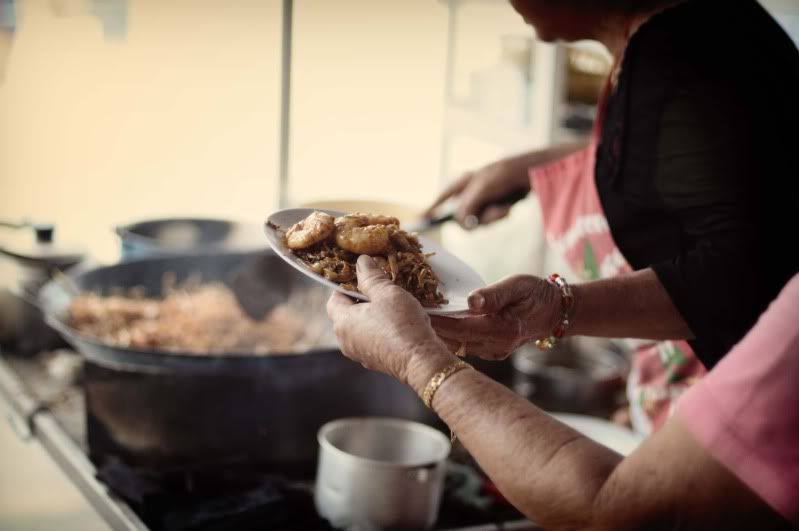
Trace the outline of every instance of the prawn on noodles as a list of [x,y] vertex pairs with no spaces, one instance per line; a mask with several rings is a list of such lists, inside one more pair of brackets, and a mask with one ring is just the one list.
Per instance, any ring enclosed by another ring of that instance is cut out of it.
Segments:
[[371,256],[392,281],[412,294],[424,307],[435,308],[448,302],[440,291],[440,281],[427,260],[432,255],[423,253],[421,244],[416,235],[402,230],[399,221],[393,217],[361,213],[350,214],[334,219],[329,215],[316,211],[303,220],[291,226],[283,235],[286,245],[311,271],[352,291],[358,291],[356,265],[358,255],[365,254]]

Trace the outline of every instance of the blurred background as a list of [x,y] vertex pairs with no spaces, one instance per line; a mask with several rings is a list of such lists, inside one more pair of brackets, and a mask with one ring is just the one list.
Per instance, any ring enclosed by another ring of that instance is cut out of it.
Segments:
[[[280,167],[282,2],[278,0],[238,0],[221,3],[211,0],[1,0],[0,11],[0,212],[4,218],[46,220],[56,223],[61,237],[87,245],[91,256],[106,262],[118,257],[111,227],[134,220],[175,215],[221,217],[259,224],[280,198]],[[535,42],[533,33],[502,0],[301,0],[294,3],[292,30],[290,133],[287,196],[289,205],[340,198],[384,200],[419,208],[429,202],[447,180],[505,154],[582,135],[589,130],[597,94],[608,65],[604,49],[591,43],[568,49]],[[481,252],[506,236],[534,238],[537,210],[528,200],[506,222],[471,235],[467,246],[459,229],[449,229],[444,237],[489,280],[522,268],[542,268],[542,245],[519,246],[537,251],[494,265]],[[792,35],[799,35],[795,0],[768,1]]]
[[[60,238],[85,244],[93,258],[110,262],[118,256],[111,227],[134,220],[178,215],[215,217],[260,223],[280,198],[279,159],[280,154],[282,1],[240,0],[224,4],[206,0],[165,1],[143,0],[3,0],[2,83],[0,87],[0,210],[4,218],[46,220],[57,224]],[[290,148],[286,195],[290,204],[342,198],[380,200],[422,208],[450,177],[504,154],[551,142],[570,89],[560,83],[568,57],[554,47],[535,43],[532,32],[503,1],[443,2],[434,1],[304,0],[295,3],[292,28]],[[507,231],[501,224],[475,237],[487,246]],[[476,264],[491,279],[507,272]],[[513,270],[531,260],[527,254],[504,269]],[[455,228],[446,235],[456,247],[461,236]],[[589,71],[602,74],[605,66],[587,61]],[[591,100],[590,78],[581,98]],[[530,209],[519,216],[529,225]]]
[[[599,44],[587,42],[570,46],[541,44],[504,0],[302,0],[292,1],[290,77],[285,78],[281,52],[287,36],[283,0],[0,0],[0,219],[54,222],[59,240],[79,244],[95,262],[114,262],[120,249],[112,228],[135,220],[184,216],[212,217],[258,225],[276,207],[342,199],[382,201],[422,210],[447,182],[466,171],[515,152],[581,138],[590,131],[602,82],[610,67],[609,55]],[[538,226],[540,213],[533,197],[517,205],[508,219],[470,234],[447,226],[440,238],[489,282],[511,273],[549,271],[558,258],[547,254]],[[48,528],[50,520],[24,520],[41,508],[26,504],[25,492],[48,490],[62,505],[36,497],[50,511],[60,510],[59,529],[101,529],[58,475],[52,463],[38,464],[33,445],[0,462],[0,529]],[[799,44],[799,2],[795,0],[763,1]],[[18,441],[1,429],[0,448],[17,447]],[[281,86],[290,81],[290,106],[281,103]],[[281,130],[287,127],[289,142],[281,164]],[[492,258],[504,247],[502,262]],[[511,241],[516,254],[506,252]]]

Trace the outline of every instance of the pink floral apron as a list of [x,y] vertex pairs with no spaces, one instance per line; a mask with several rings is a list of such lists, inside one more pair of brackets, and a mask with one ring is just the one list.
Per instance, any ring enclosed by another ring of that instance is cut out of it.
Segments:
[[[596,152],[609,91],[607,87],[600,106],[600,112],[588,147],[570,156],[550,164],[531,168],[529,172],[532,187],[539,198],[542,210],[546,238],[551,247],[564,256],[573,270],[571,274],[573,281],[590,281],[631,272],[632,269],[614,242],[598,196],[595,180]],[[632,367],[627,386],[631,420],[635,430],[647,435],[660,427],[670,415],[678,397],[706,372],[686,341],[628,341],[633,352]]]

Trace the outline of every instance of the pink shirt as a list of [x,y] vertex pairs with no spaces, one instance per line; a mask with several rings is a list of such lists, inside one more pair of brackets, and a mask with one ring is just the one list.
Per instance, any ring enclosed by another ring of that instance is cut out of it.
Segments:
[[749,333],[704,379],[685,394],[679,402],[678,414],[704,448],[774,509],[794,524],[799,524],[799,274],[791,280]]

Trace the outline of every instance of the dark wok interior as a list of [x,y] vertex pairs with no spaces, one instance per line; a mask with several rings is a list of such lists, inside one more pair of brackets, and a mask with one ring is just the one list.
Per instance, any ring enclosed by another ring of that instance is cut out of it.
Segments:
[[[385,416],[412,419],[436,426],[436,419],[409,388],[384,375],[371,372],[344,357],[335,347],[322,347],[297,355],[199,355],[115,347],[78,335],[63,319],[72,294],[63,280],[51,282],[40,295],[49,320],[88,361],[83,375],[88,413],[87,426],[91,458],[100,463],[113,456],[137,467],[198,466],[210,463],[250,463],[271,470],[313,471],[317,453],[316,432],[327,421],[348,416]],[[71,276],[77,289],[108,294],[115,289],[141,286],[148,295],[160,295],[163,273],[174,272],[179,281],[199,272],[203,279],[229,282],[231,273],[248,260],[260,260],[275,288],[287,296],[294,290],[317,289],[317,284],[294,270],[272,253],[224,253],[186,256],[148,258],[85,271]],[[307,316],[324,315],[324,306],[307,310]]]
[[116,231],[123,241],[133,241],[140,245],[145,245],[153,247],[164,246],[189,249],[212,245],[221,243],[232,231],[234,226],[232,222],[213,219],[187,218],[172,218],[168,219],[144,221],[116,228]]
[[[198,369],[208,365],[213,358],[233,359],[246,363],[253,360],[254,356],[237,354],[200,355],[185,353],[115,347],[81,335],[69,325],[67,311],[70,301],[75,297],[75,291],[97,293],[106,295],[133,288],[139,289],[148,297],[160,297],[165,273],[175,274],[177,283],[181,283],[192,277],[199,278],[204,282],[219,281],[230,286],[238,271],[252,264],[264,277],[275,298],[286,301],[293,292],[325,289],[310,279],[296,272],[271,252],[248,253],[218,253],[146,258],[88,270],[71,275],[69,286],[67,280],[61,279],[49,283],[40,293],[40,302],[51,325],[57,329],[88,358],[101,364],[124,365],[154,365],[160,367],[172,365],[187,365]],[[305,316],[318,322],[327,322],[324,307],[307,309]],[[318,350],[332,350],[336,345],[330,337]]]

